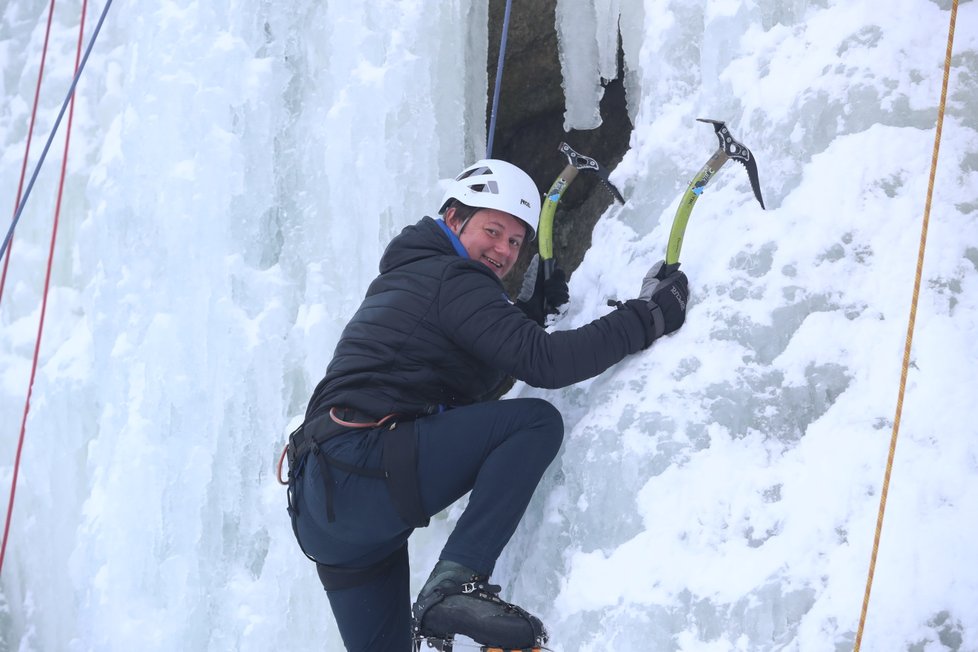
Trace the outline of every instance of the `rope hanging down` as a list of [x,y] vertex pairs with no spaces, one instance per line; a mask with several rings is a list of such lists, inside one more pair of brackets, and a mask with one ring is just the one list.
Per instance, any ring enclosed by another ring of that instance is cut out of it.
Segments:
[[877,522],[869,569],[854,648],[854,652],[859,652],[864,631],[872,585],[878,553],[889,486],[895,454],[908,373],[913,334],[915,324],[927,235],[946,101],[958,0],[953,0],[951,11],[942,89],[927,193],[923,218],[914,285],[895,415],[885,473],[882,488]]
[[[31,116],[28,128],[25,148],[14,207],[14,218],[16,217],[17,209],[20,204],[35,124],[41,86],[48,48],[54,8],[56,0],[51,0],[42,50]],[[12,240],[4,258],[3,270],[0,276],[0,302],[2,302],[3,293],[8,270],[12,246]]]
[[17,224],[21,216],[32,189],[69,103],[73,96],[75,88],[90,55],[112,1],[106,0],[102,13],[87,47],[84,56],[81,60],[44,148],[38,161],[23,197],[19,205],[0,249],[0,256],[4,255]]
[[486,158],[492,158],[492,154],[497,110],[497,106],[499,101],[504,64],[504,60],[507,42],[512,0],[507,0],[505,8],[497,66],[490,120]]
[[[45,148],[45,155],[65,109],[70,104],[68,123],[67,127],[50,244],[37,335],[33,355],[32,366],[16,452],[7,511],[2,541],[0,545],[0,574],[2,571],[12,518],[17,483],[26,430],[26,422],[29,411],[31,394],[37,370],[55,249],[67,164],[74,107],[74,89],[85,61],[90,53],[111,1],[108,0],[85,54],[85,59],[81,60],[87,0],[83,0],[80,20],[75,62],[75,75],[68,96]],[[9,241],[17,218],[22,210],[30,190],[29,186],[8,236]],[[43,153],[31,181],[31,186],[44,159]]]

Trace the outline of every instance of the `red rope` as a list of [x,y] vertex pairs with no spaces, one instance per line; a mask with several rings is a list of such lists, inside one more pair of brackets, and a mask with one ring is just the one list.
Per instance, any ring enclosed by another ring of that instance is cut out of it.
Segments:
[[[54,8],[56,0],[51,0],[40,64],[31,117],[27,134],[27,138],[14,209],[15,216],[21,200],[32,138],[34,130],[42,80],[48,46]],[[2,275],[0,275],[0,302],[2,302],[3,292],[7,275],[13,242],[11,238],[4,260]]]
[[[18,443],[12,477],[10,494],[2,542],[0,546],[0,574],[2,570],[12,517],[16,486],[26,430],[26,422],[29,411],[30,401],[38,363],[48,296],[65,179],[75,99],[72,93],[70,104],[63,156],[50,245],[37,336],[33,356],[32,367]],[[83,0],[80,20],[78,40],[74,70],[76,74],[79,68],[82,50],[85,17],[87,6],[87,0]]]

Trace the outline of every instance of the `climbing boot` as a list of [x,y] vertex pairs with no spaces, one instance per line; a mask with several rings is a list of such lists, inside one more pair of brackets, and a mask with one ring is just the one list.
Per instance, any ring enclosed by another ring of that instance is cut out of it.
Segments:
[[540,620],[519,607],[508,603],[498,597],[501,587],[489,584],[487,576],[481,576],[474,571],[458,563],[443,560],[437,563],[412,609],[414,637],[450,639],[456,634],[462,634],[482,645],[512,649],[536,648],[547,641],[547,634]]

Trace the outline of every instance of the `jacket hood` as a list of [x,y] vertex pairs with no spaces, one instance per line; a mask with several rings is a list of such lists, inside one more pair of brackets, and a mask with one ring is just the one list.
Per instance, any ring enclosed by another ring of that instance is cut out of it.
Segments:
[[457,250],[448,233],[431,217],[425,216],[417,223],[405,227],[389,244],[380,260],[379,269],[380,273],[384,274],[404,265],[435,256],[460,256],[465,253],[460,242]]

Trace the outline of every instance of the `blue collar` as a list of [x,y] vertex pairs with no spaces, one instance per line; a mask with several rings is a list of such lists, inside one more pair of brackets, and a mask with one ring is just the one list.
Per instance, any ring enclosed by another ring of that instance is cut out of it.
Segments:
[[443,219],[436,220],[436,222],[447,235],[455,250],[460,256],[467,259],[470,258],[467,252],[457,236],[451,230]]

